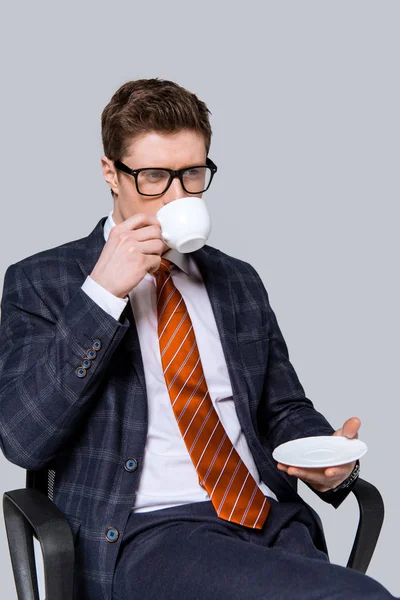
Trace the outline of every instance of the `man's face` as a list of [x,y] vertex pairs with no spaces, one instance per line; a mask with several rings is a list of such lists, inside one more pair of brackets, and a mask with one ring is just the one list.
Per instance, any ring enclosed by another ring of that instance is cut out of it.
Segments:
[[[206,151],[204,137],[199,133],[188,130],[182,130],[177,133],[171,134],[147,133],[134,139],[129,147],[128,152],[119,160],[132,169],[148,167],[167,168],[176,170],[192,166],[206,164]],[[113,162],[103,155],[102,164],[104,178],[114,192],[114,201],[113,220],[118,224],[137,213],[145,213],[154,216],[165,204],[188,195],[184,190],[179,179],[174,178],[168,190],[163,194],[152,197],[147,197],[138,193],[135,183],[134,177],[129,174],[116,170]],[[166,244],[165,251],[169,248]],[[202,193],[196,196],[202,197]]]

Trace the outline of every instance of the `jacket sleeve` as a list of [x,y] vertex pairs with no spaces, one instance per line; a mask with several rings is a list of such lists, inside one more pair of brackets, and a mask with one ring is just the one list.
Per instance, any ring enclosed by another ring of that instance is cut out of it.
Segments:
[[[8,267],[5,275],[1,305],[0,340],[0,445],[6,459],[28,470],[42,469],[63,448],[78,426],[88,415],[88,411],[95,400],[94,393],[101,380],[105,367],[131,324],[123,314],[119,321],[106,312],[79,287],[58,315],[54,315],[37,292],[21,265],[17,263]],[[101,345],[85,374],[77,370],[95,340],[99,340]]]
[[[303,437],[332,435],[335,430],[323,415],[315,409],[313,403],[306,397],[305,392],[290,361],[287,346],[279,326],[274,312],[270,304],[268,294],[261,279],[254,269],[255,276],[259,284],[263,308],[266,312],[267,321],[270,325],[268,362],[262,399],[259,411],[259,419],[260,429],[273,449],[285,442]],[[348,488],[336,491],[319,492],[308,483],[303,482],[324,501],[337,508],[349,494],[355,483]]]
[[269,333],[269,346],[268,361],[260,411],[262,418],[262,424],[273,448],[285,442],[302,437],[318,435],[331,435],[335,431],[323,415],[315,409],[313,403],[306,397],[305,392],[290,361],[287,346],[280,329],[274,312],[270,305],[268,294],[260,277],[256,274],[262,296],[262,302],[270,328]]

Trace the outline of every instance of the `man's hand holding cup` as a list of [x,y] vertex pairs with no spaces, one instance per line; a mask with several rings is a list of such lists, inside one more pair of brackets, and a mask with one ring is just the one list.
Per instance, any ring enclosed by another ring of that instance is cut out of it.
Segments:
[[125,298],[133,288],[137,286],[147,273],[152,273],[159,268],[162,254],[169,248],[162,238],[160,223],[155,216],[142,213],[138,213],[111,228],[107,241],[93,270],[90,274],[91,278],[111,293],[120,298]]

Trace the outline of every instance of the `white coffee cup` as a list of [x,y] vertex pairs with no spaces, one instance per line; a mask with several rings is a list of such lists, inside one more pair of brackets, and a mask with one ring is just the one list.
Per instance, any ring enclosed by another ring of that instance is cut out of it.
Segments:
[[204,200],[199,197],[184,197],[170,202],[161,208],[156,214],[156,216],[160,223],[162,237],[169,247],[177,250],[182,253],[192,252],[204,246],[211,230],[211,223],[209,214]]

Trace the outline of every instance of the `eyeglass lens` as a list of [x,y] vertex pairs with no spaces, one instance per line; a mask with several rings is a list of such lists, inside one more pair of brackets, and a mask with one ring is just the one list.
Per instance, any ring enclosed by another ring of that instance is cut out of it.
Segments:
[[[138,192],[145,194],[162,194],[168,186],[170,175],[168,172],[161,169],[146,169],[139,173],[137,178]],[[183,174],[183,184],[187,192],[192,193],[200,193],[207,188],[211,178],[211,169],[208,167],[197,167],[195,168],[186,170]]]

